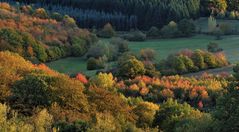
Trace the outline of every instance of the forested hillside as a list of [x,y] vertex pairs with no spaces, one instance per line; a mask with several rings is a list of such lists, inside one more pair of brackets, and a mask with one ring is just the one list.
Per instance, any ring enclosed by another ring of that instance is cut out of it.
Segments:
[[[21,0],[19,4],[16,0],[0,0],[5,2],[0,2],[0,132],[239,132],[239,64],[234,63],[239,55],[238,50],[239,32],[237,28],[239,16],[239,0],[233,0],[50,0]],[[185,74],[220,68],[224,69],[230,67],[231,71],[212,74],[205,73],[199,76],[189,77]],[[74,72],[60,73],[48,67],[49,62],[55,63],[56,69],[69,69]],[[74,66],[78,63],[84,63],[84,69],[94,74],[83,74],[83,68]],[[206,31],[202,31],[197,24],[203,25]],[[65,65],[55,62],[60,59]],[[210,16],[201,19],[195,20],[202,16]],[[221,19],[222,22],[218,23],[217,19]],[[230,55],[227,59],[228,51]]]
[[[28,4],[33,3],[43,6],[50,10],[69,14],[77,20],[78,20],[80,26],[89,27],[93,27],[93,25],[98,28],[103,26],[107,21],[114,25],[117,29],[122,30],[128,30],[131,28],[135,28],[137,27],[143,29],[147,29],[152,26],[156,26],[160,27],[165,24],[173,20],[177,21],[183,18],[195,18],[199,17],[200,13],[200,0],[166,0],[162,1],[156,0],[99,0],[62,0],[64,1],[54,0],[49,1],[41,0],[22,0]],[[104,16],[98,16],[99,13]]]
[[7,50],[18,53],[28,59],[36,63],[41,62],[52,61],[63,57],[72,56],[81,56],[85,54],[90,46],[97,40],[96,36],[87,30],[78,28],[74,19],[66,15],[64,16],[58,13],[49,14],[42,8],[33,9],[31,6],[22,6],[17,7],[11,6],[6,3],[0,3],[0,35],[1,41],[0,50]]

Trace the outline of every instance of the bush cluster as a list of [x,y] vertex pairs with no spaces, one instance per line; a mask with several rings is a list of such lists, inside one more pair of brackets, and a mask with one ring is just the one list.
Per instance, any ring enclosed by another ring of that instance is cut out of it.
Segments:
[[145,34],[139,30],[134,30],[136,31],[131,31],[128,33],[121,36],[123,38],[129,41],[145,41],[146,39],[146,34]]
[[226,58],[224,54],[222,52],[212,53],[206,51],[200,50],[190,51],[192,50],[185,50],[173,55],[169,55],[167,59],[166,60],[162,60],[159,64],[159,69],[164,75],[177,74],[182,74],[190,72],[194,72],[207,69],[222,67],[228,65],[229,63]]

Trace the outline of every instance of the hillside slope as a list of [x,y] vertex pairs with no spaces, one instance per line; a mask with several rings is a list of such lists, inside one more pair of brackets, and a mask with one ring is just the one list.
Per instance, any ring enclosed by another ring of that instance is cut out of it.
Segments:
[[79,29],[76,24],[74,19],[68,16],[63,16],[57,13],[53,14],[49,14],[42,8],[34,9],[30,6],[23,6],[16,8],[6,3],[0,3],[0,38],[1,42],[0,50],[2,51],[7,50],[19,53],[22,56],[34,62],[38,62],[39,61],[43,62],[55,60],[63,57],[70,56],[81,56],[88,51],[87,50],[93,42],[97,40],[96,36],[92,34],[87,30],[83,29]]

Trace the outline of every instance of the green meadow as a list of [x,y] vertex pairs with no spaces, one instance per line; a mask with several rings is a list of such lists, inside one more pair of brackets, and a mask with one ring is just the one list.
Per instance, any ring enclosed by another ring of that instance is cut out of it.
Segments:
[[[215,42],[219,44],[220,47],[224,49],[224,51],[228,58],[230,62],[234,63],[238,61],[239,61],[239,35],[225,36],[221,37],[224,39],[220,40],[215,40],[215,36],[203,35],[197,35],[190,38],[165,39],[149,40],[142,42],[129,42],[129,46],[130,50],[136,53],[145,48],[151,48],[155,50],[157,54],[156,55],[156,61],[158,61],[161,59],[165,58],[170,54],[177,52],[184,49],[193,49],[191,50],[200,49],[206,49],[208,44],[211,42]],[[82,58],[77,58],[69,57],[71,58],[66,58],[55,61],[47,64],[49,67],[54,69],[57,71],[68,74],[75,74],[80,72],[90,76],[94,74],[97,71],[88,71],[86,68],[86,60]],[[106,41],[108,40],[104,40],[102,41]],[[113,64],[108,64],[111,65]]]

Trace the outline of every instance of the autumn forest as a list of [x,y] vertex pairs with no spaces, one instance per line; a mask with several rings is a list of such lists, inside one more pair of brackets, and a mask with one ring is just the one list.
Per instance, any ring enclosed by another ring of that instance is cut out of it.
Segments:
[[239,0],[50,0],[0,0],[0,132],[235,132],[239,131],[239,14]]

